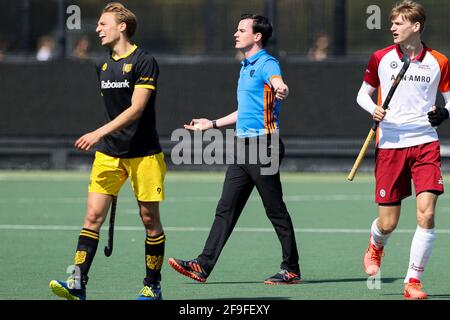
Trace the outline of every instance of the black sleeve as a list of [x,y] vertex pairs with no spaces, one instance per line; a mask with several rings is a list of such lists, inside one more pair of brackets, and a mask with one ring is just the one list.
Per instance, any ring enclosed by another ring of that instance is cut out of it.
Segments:
[[138,62],[135,70],[135,74],[136,78],[135,87],[145,88],[153,90],[156,90],[158,75],[159,77],[159,68],[157,63],[155,59],[151,55],[145,54],[140,58]]
[[107,64],[107,57],[105,56],[103,56],[99,58],[93,58],[95,59],[91,60],[95,67],[96,72],[98,77],[98,79],[100,79],[100,75],[102,68],[106,68]]

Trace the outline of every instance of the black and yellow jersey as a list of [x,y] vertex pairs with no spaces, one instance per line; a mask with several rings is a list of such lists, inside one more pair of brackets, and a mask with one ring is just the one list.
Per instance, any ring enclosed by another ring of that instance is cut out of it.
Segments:
[[114,119],[127,108],[131,106],[131,99],[135,88],[145,88],[153,91],[143,112],[140,118],[128,126],[104,138],[98,145],[98,151],[114,157],[123,158],[130,158],[141,157],[154,154],[161,152],[158,134],[156,129],[155,108],[157,81],[159,73],[159,68],[157,63],[153,56],[134,45],[132,49],[126,54],[122,56],[110,56],[97,65],[97,70],[102,94],[106,108],[105,113],[106,121],[108,122]]

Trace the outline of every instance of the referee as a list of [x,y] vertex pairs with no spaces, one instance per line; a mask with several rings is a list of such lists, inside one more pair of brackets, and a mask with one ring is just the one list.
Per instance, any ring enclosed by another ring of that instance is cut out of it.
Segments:
[[97,146],[89,184],[87,210],[83,227],[79,236],[74,260],[75,272],[66,282],[55,280],[50,281],[50,288],[57,295],[66,299],[79,300],[86,300],[86,287],[88,280],[88,272],[95,255],[99,240],[99,231],[106,217],[113,198],[117,196],[124,182],[130,177],[131,185],[138,203],[139,213],[146,230],[145,249],[145,257],[146,275],[143,288],[138,296],[138,300],[162,300],[160,283],[165,243],[165,237],[160,219],[159,204],[164,198],[164,181],[166,167],[155,124],[155,105],[157,81],[159,72],[157,63],[152,56],[132,43],[131,39],[135,32],[137,24],[135,15],[121,4],[114,2],[106,5],[102,12],[96,29],[102,45],[109,49],[110,55],[96,67],[105,104],[106,124],[97,129],[82,136],[74,144],[79,151],[87,151]]
[[[267,18],[259,15],[246,14],[241,16],[235,35],[236,47],[242,52],[245,58],[241,63],[241,69],[237,92],[238,110],[218,120],[194,119],[185,128],[191,130],[203,130],[236,124],[237,145],[243,146],[241,153],[251,158],[252,142],[256,142],[258,147],[273,151],[278,150],[280,154],[271,154],[274,159],[281,160],[284,153],[283,145],[278,135],[278,116],[280,101],[288,96],[288,88],[282,78],[278,61],[263,49],[272,34],[272,27]],[[301,280],[298,254],[292,221],[283,200],[278,163],[275,170],[269,174],[264,174],[266,166],[261,159],[254,164],[249,161],[243,162],[241,158],[235,156],[235,162],[228,167],[223,187],[222,195],[217,207],[214,221],[202,253],[194,260],[169,259],[169,264],[178,272],[200,282],[205,282],[213,269],[254,187],[258,190],[268,217],[274,227],[282,248],[282,261],[279,272],[265,280],[265,284],[296,284]],[[276,143],[280,148],[274,148]]]

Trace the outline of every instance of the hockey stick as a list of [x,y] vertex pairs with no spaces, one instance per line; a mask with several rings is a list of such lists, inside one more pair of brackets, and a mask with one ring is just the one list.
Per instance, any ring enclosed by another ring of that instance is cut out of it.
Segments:
[[[363,159],[371,142],[374,138],[379,124],[379,122],[375,121],[374,122],[361,149],[355,162],[347,178],[349,181],[353,181],[355,175],[362,162]],[[404,54],[402,58],[403,64],[402,68],[396,77],[388,94],[382,106],[383,110],[387,109],[394,93],[400,82],[407,70],[410,64],[410,59],[408,55]]]
[[117,197],[113,196],[111,207],[110,217],[108,235],[108,243],[106,247],[105,245],[104,252],[105,256],[108,257],[112,254],[113,246],[114,227],[115,223],[115,219],[117,203]]

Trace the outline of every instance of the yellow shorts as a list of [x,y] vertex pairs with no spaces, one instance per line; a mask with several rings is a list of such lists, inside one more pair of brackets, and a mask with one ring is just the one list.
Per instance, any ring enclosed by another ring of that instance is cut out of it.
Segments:
[[130,177],[131,185],[137,200],[144,202],[158,202],[164,200],[164,181],[166,170],[166,166],[163,152],[153,155],[135,158],[116,158],[97,151],[95,154],[95,158],[92,169],[89,185],[89,192],[92,192],[117,196],[124,182]]

